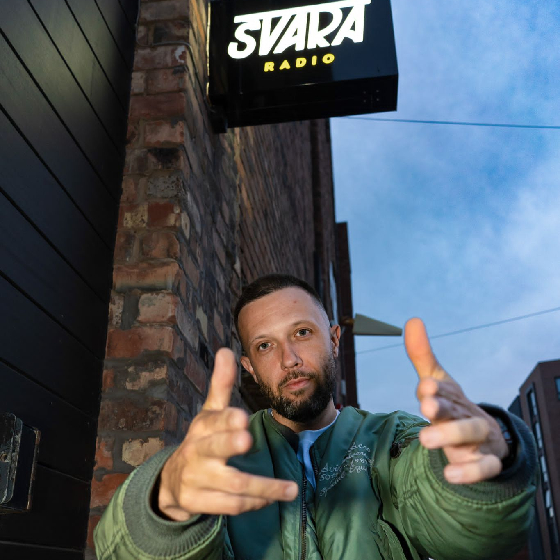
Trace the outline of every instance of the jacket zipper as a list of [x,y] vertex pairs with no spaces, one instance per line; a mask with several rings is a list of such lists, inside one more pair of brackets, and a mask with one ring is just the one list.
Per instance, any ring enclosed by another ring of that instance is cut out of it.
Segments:
[[302,497],[302,513],[301,517],[302,521],[301,536],[302,543],[301,554],[301,560],[305,560],[306,552],[306,534],[307,514],[306,495],[307,479],[305,473],[305,467],[306,466],[302,465],[303,469]]

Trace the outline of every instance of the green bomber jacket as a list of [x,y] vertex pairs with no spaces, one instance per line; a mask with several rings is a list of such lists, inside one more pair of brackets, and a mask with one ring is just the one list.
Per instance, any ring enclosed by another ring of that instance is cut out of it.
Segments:
[[523,422],[499,409],[486,407],[487,411],[503,420],[516,439],[515,461],[508,469],[492,480],[470,485],[450,485],[444,478],[445,455],[440,450],[428,451],[420,445],[417,435],[426,422],[420,418],[405,413],[373,414],[349,407],[343,409],[336,422],[317,439],[310,452],[316,480],[316,489],[306,480],[304,468],[298,461],[290,432],[274,420],[269,411],[259,411],[250,418],[250,430],[255,441],[248,454],[231,459],[230,464],[246,472],[297,481],[300,488],[299,497],[292,502],[275,503],[261,510],[228,517],[201,515],[183,523],[162,519],[151,509],[152,494],[163,464],[174,448],[165,449],[134,471],[117,491],[94,532],[98,560],[354,560],[365,558],[372,560],[498,560],[510,557],[525,543],[532,522],[536,481],[536,453],[532,436]]

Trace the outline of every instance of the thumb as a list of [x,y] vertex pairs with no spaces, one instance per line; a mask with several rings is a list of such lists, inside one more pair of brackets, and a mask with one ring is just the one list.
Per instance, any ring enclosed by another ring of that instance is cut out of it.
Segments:
[[207,410],[222,410],[228,407],[230,402],[233,388],[237,375],[237,365],[234,353],[230,350],[226,348],[220,348],[216,354],[214,368],[210,384],[209,392],[203,408]]
[[450,377],[440,365],[432,351],[424,323],[420,318],[413,318],[406,322],[404,341],[406,350],[409,358],[417,372],[420,379],[431,377],[441,380],[451,379]]

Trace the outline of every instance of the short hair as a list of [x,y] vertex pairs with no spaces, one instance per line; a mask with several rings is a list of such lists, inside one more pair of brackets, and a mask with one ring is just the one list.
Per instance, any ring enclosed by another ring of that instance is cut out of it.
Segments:
[[299,288],[305,291],[313,298],[320,308],[326,312],[325,306],[316,290],[306,282],[296,277],[286,274],[270,274],[258,278],[244,288],[234,310],[234,321],[237,332],[239,333],[238,320],[241,310],[248,304],[265,296],[273,293],[282,289],[293,287]]

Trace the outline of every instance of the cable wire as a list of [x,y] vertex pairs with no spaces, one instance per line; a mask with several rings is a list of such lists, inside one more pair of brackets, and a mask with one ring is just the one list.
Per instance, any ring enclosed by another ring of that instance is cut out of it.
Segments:
[[496,123],[483,123],[473,122],[451,121],[429,120],[425,120],[409,119],[368,117],[350,116],[338,117],[345,119],[369,121],[388,122],[423,124],[448,125],[461,126],[489,127],[506,128],[534,129],[555,130],[560,130],[560,125],[530,125],[518,124]]
[[[524,315],[498,321],[466,328],[432,336],[428,336],[430,340],[446,337],[495,326],[525,319],[533,317],[558,311],[560,311],[560,307],[557,307],[540,311]],[[355,354],[361,354],[375,352],[391,348],[402,347],[402,342],[381,347],[359,351]]]

